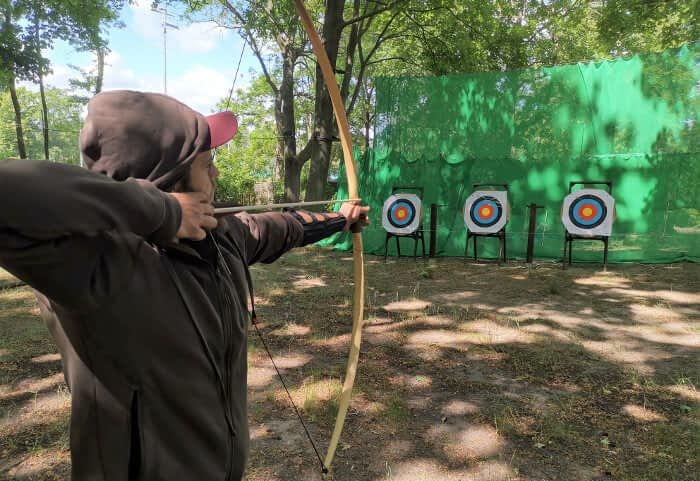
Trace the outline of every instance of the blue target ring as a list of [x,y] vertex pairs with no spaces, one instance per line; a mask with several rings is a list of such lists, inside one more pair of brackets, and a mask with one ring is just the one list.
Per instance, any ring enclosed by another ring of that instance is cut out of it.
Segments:
[[501,218],[503,214],[503,209],[499,200],[490,196],[484,196],[475,200],[472,204],[469,214],[471,219],[477,226],[485,228],[495,225]]
[[409,226],[414,220],[416,213],[416,209],[413,203],[405,199],[399,199],[390,206],[388,212],[388,220],[391,225],[397,228],[403,228]]
[[569,208],[569,216],[573,224],[578,227],[584,229],[592,229],[602,224],[605,220],[607,216],[607,208],[603,200],[598,196],[590,194],[586,194],[579,197],[572,202]]

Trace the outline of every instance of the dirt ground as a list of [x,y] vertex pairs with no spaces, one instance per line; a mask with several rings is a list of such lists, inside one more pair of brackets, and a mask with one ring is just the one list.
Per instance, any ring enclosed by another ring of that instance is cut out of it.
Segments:
[[[366,259],[367,297],[360,364],[350,410],[328,480],[347,481],[596,481],[700,481],[700,265],[611,265],[605,273],[598,264],[577,265],[562,271],[560,264],[474,263],[456,259],[438,259],[425,263],[408,258],[384,260],[371,256]],[[332,429],[349,345],[352,280],[350,256],[312,247],[253,270],[262,332],[322,457],[325,453]],[[70,399],[60,373],[60,362],[27,287],[12,287],[0,274],[0,479],[70,479],[67,427]],[[251,329],[249,368],[251,444],[247,481],[321,480],[319,463],[261,343]]]

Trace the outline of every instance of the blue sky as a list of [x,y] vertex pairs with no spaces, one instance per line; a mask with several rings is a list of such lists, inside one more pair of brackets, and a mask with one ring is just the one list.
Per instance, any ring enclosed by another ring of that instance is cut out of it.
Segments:
[[[167,93],[205,114],[215,111],[218,99],[228,97],[243,44],[242,40],[234,31],[218,28],[214,23],[200,23],[188,25],[177,18],[169,18],[167,22],[179,26],[178,30],[169,28],[166,35],[167,47]],[[123,89],[164,92],[164,72],[162,14],[151,11],[150,0],[141,0],[133,5],[125,5],[120,17],[126,28],[110,30],[108,36],[111,51],[106,60],[104,90]],[[68,46],[61,43],[48,53],[54,73],[45,80],[48,85],[59,87],[67,87],[69,78],[76,78],[79,74],[69,68],[68,64],[89,68],[94,62],[94,56],[86,53],[77,53]],[[246,48],[236,83],[236,88],[248,84],[251,69],[260,70],[257,61]]]

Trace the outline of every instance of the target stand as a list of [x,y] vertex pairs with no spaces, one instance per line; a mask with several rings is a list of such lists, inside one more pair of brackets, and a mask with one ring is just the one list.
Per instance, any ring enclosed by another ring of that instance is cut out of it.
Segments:
[[[607,268],[609,241],[615,216],[615,200],[612,196],[612,181],[571,181],[569,185],[569,193],[565,198],[562,205],[561,216],[565,231],[565,237],[562,267],[565,268],[568,248],[568,264],[572,265],[572,249],[574,240],[597,240],[604,243],[603,266]],[[574,185],[607,185],[607,191],[598,189],[585,188],[572,192]]]
[[[397,257],[401,257],[400,244],[400,239],[408,237],[414,239],[414,261],[417,257],[418,240],[421,242],[423,259],[425,260],[425,246],[422,221],[423,214],[422,201],[423,187],[392,187],[392,194],[384,203],[382,214],[382,224],[386,232],[385,242],[384,261],[387,261],[388,246],[389,240],[393,237],[396,241]],[[414,191],[419,194],[406,193],[404,191]]]
[[[467,258],[470,239],[473,239],[473,258],[476,262],[478,257],[477,242],[477,237],[493,237],[499,239],[499,260],[505,263],[507,258],[506,227],[509,215],[508,192],[508,184],[473,184],[473,190],[470,196],[465,200],[464,217],[467,233],[464,254],[465,259]],[[504,190],[476,190],[482,186],[495,187],[503,187]]]

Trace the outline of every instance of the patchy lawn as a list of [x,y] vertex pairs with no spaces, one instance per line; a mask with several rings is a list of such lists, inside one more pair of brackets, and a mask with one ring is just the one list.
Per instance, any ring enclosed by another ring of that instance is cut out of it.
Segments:
[[[438,259],[426,264],[408,259],[382,261],[380,257],[366,258],[367,291],[364,336],[353,400],[329,479],[341,481],[538,481],[543,480],[700,481],[700,266],[692,264],[656,265],[612,265],[603,273],[597,264],[563,269],[559,265],[475,264],[457,259]],[[350,256],[310,247],[254,270],[258,312],[266,340],[323,457],[331,434],[349,343],[352,277]],[[60,376],[60,363],[27,287],[2,287],[7,280],[0,272],[0,479],[70,479],[66,427],[70,400]],[[321,480],[319,465],[260,342],[251,330],[250,386],[251,456],[247,481]]]

